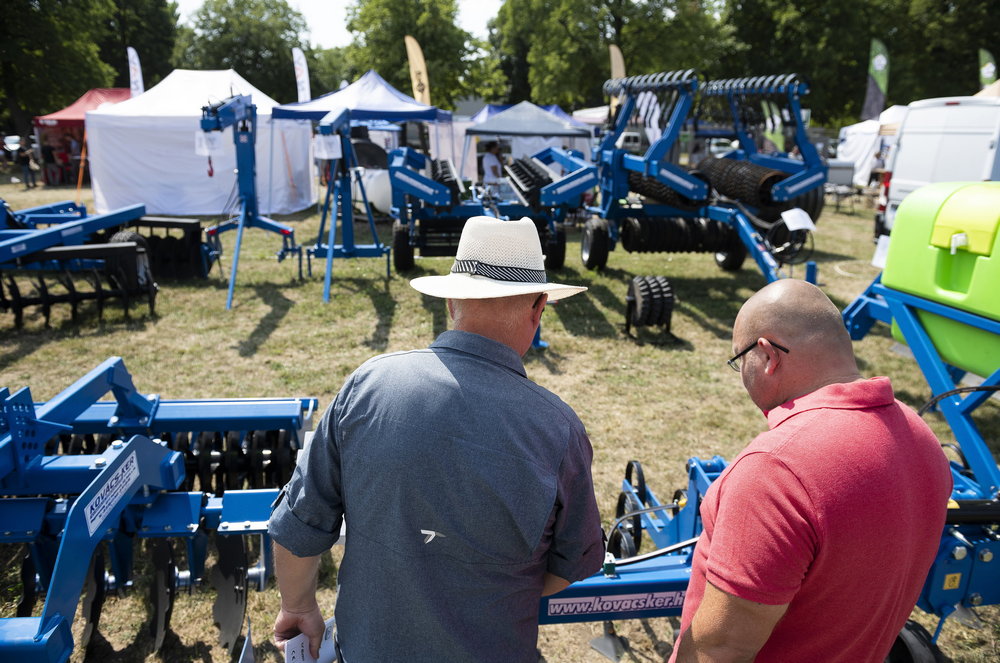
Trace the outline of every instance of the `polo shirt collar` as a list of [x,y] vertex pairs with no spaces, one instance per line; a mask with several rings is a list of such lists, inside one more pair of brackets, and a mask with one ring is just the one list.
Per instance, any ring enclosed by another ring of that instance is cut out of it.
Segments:
[[482,357],[487,360],[510,369],[523,377],[527,377],[521,357],[511,348],[504,344],[477,334],[458,330],[451,330],[441,333],[429,348],[447,348]]
[[828,385],[810,393],[791,400],[765,413],[770,429],[774,429],[783,422],[798,413],[810,410],[827,408],[838,409],[863,409],[888,405],[894,403],[894,396],[890,380],[886,377],[875,377],[869,379]]

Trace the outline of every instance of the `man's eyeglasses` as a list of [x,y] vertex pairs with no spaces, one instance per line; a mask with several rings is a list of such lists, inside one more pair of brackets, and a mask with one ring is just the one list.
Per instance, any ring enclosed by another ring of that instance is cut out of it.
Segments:
[[[757,345],[757,341],[754,341],[739,353],[726,361],[729,367],[738,372],[741,370],[741,358],[753,349]],[[771,344],[775,348],[786,353],[790,352],[788,349],[774,342],[767,339]]]

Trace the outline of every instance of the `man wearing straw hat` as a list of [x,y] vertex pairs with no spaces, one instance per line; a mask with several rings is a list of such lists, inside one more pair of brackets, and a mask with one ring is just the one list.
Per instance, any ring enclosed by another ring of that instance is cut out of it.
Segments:
[[476,216],[466,222],[450,275],[415,278],[409,284],[423,294],[446,299],[455,330],[443,332],[429,348],[374,357],[352,374],[326,412],[272,514],[269,531],[275,542],[275,565],[283,603],[274,628],[278,646],[299,633],[308,634],[315,655],[324,625],[315,597],[319,555],[334,544],[344,519],[350,531],[339,571],[336,616],[339,656],[350,663],[369,661],[536,661],[539,599],[599,570],[604,549],[591,475],[592,450],[584,427],[571,408],[551,393],[527,379],[521,358],[530,346],[546,302],[580,293],[586,288],[547,282],[536,227],[529,218],[511,222]]

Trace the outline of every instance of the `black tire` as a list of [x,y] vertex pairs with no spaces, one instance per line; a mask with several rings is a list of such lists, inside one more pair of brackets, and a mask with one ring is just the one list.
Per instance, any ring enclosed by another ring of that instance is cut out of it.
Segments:
[[886,659],[886,663],[940,663],[946,660],[938,648],[934,643],[929,633],[919,624],[913,621],[907,621],[892,647]]
[[135,242],[137,246],[146,252],[137,256],[137,270],[136,279],[139,286],[143,288],[149,288],[151,285],[155,287],[151,266],[151,258],[150,249],[145,237],[133,231],[125,230],[116,232],[110,239],[108,243],[118,243]]
[[[641,514],[637,514],[627,518],[621,522],[615,530],[615,532],[621,532],[625,537],[631,541],[632,555],[640,549],[642,537],[642,521]],[[616,520],[628,512],[636,511],[644,507],[637,505],[632,497],[623,491],[619,495],[616,505],[615,516]]]
[[414,269],[414,250],[409,241],[409,227],[396,220],[393,225],[393,238],[392,249],[393,263],[394,267],[397,272],[405,272]]
[[626,559],[637,555],[633,538],[620,527],[612,531],[608,538],[607,548],[607,552],[611,553],[616,560]]
[[566,245],[566,235],[562,224],[558,224],[554,234],[547,243],[545,247],[545,268],[554,270],[560,269],[565,265]]
[[584,228],[581,240],[581,258],[585,267],[592,270],[603,269],[607,264],[609,249],[608,221],[604,219],[591,219],[586,222]]
[[740,270],[747,256],[747,249],[738,238],[735,238],[728,251],[715,253],[715,258],[716,264],[725,271],[735,272]]

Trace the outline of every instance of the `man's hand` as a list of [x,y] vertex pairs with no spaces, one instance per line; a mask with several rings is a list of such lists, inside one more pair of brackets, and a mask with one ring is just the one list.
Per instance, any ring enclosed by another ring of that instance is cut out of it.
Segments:
[[314,604],[311,609],[301,612],[296,612],[281,608],[274,625],[274,641],[280,651],[284,652],[287,641],[302,633],[307,635],[309,639],[309,647],[313,658],[318,659],[319,655],[319,649],[325,629],[325,624],[318,605]]

